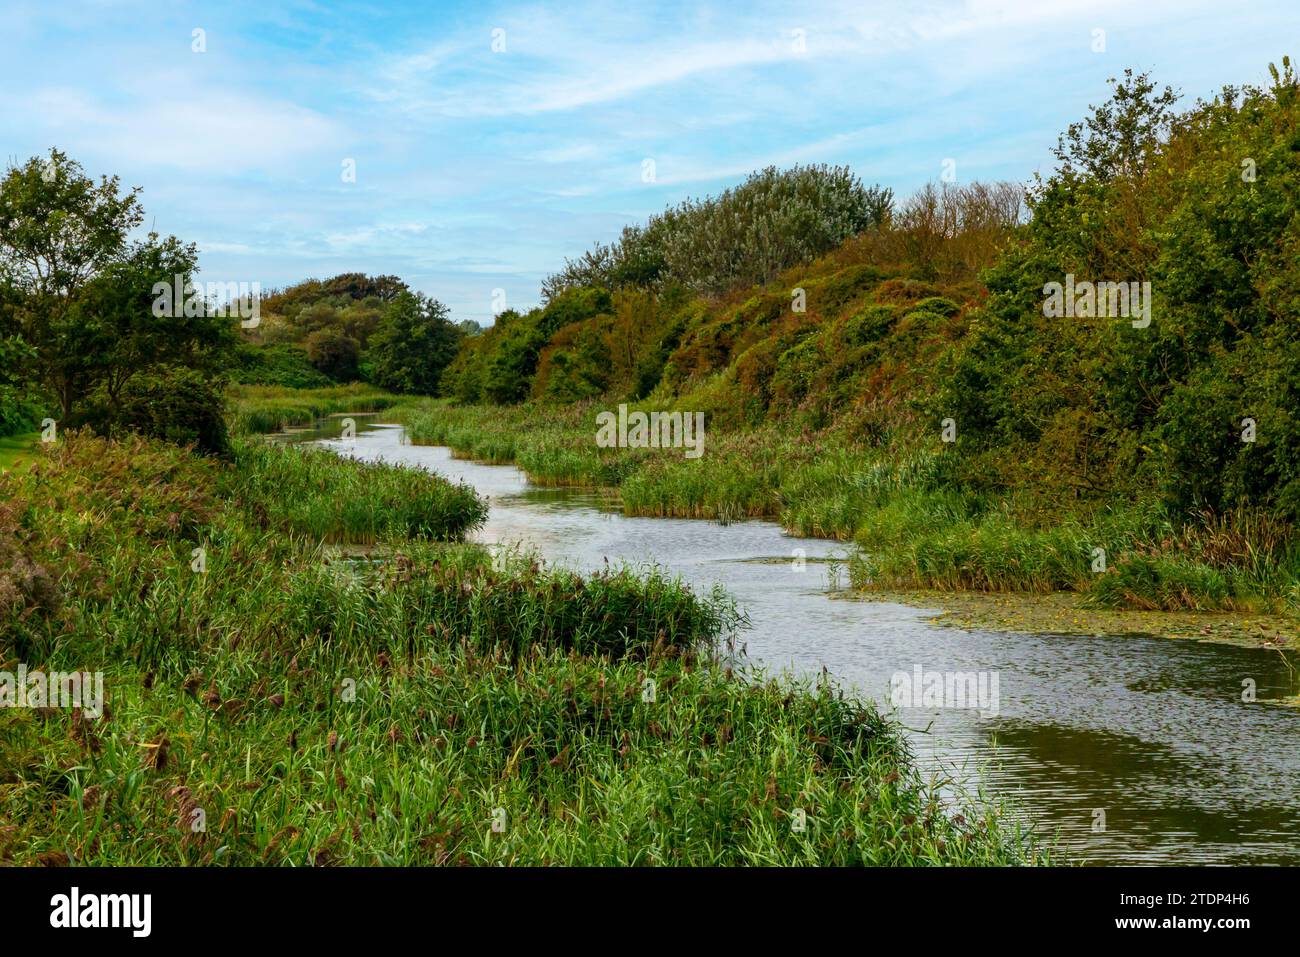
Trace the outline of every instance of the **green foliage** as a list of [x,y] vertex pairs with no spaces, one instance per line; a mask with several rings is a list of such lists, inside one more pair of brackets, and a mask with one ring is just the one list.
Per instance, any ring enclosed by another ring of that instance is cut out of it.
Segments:
[[462,403],[471,404],[478,403],[484,399],[484,380],[486,372],[488,345],[489,341],[486,336],[480,336],[463,342],[456,356],[444,371],[441,387],[443,393]]
[[[609,385],[609,347],[600,329],[579,327],[590,320],[610,314],[613,309],[611,295],[601,288],[567,289],[546,306],[522,315],[513,309],[500,313],[492,327],[462,340],[458,354],[448,366],[442,392],[468,404],[484,400],[499,404],[518,403],[533,394],[564,400],[580,399],[603,392]],[[553,342],[552,356],[543,362],[543,350]]]
[[25,371],[35,359],[35,352],[20,337],[16,336],[0,337],[0,439],[33,429],[41,418],[42,404],[31,394],[29,376]]
[[772,394],[775,401],[793,406],[798,404],[808,392],[814,376],[823,365],[825,360],[821,348],[820,337],[809,336],[785,351],[778,358],[772,380]]
[[[5,294],[0,296],[1,328],[18,332],[31,351],[34,385],[56,398],[64,427],[86,421],[103,430],[123,418],[122,401],[129,388],[141,389],[135,378],[169,377],[182,366],[207,381],[202,387],[211,391],[229,359],[234,340],[234,320],[204,310],[174,309],[162,316],[154,309],[157,283],[170,290],[177,278],[187,285],[195,269],[196,247],[152,233],[137,242],[126,237],[144,218],[135,190],[123,192],[118,179],[103,177],[98,184],[64,154],[53,149],[48,157],[10,168],[0,184],[0,276]],[[0,405],[10,409],[5,418],[15,419],[14,387],[0,382]],[[162,432],[192,433],[190,426],[167,427]],[[216,436],[199,428],[199,433],[216,441]]]
[[347,301],[362,301],[373,298],[383,302],[390,302],[403,292],[408,291],[407,285],[395,276],[383,276],[369,277],[361,273],[344,273],[326,280],[308,279],[280,291],[272,293],[265,298],[263,303],[271,312],[281,315],[291,315],[301,309],[326,301],[341,304]]
[[16,467],[33,457],[39,441],[40,432],[19,433],[5,437],[0,437],[0,472]]
[[239,433],[258,433],[275,432],[289,427],[309,425],[318,419],[331,415],[372,412],[388,408],[399,401],[399,397],[373,387],[354,383],[310,389],[276,386],[235,386],[230,389],[232,431]]
[[612,360],[611,351],[605,335],[600,329],[590,326],[583,326],[570,335],[564,335],[553,340],[554,352],[549,358],[549,366],[538,379],[545,382],[543,398],[554,401],[571,402],[597,397],[605,393],[609,385]]
[[370,277],[360,273],[345,273],[326,280],[309,279],[261,298],[262,320],[256,328],[245,332],[236,380],[250,384],[270,384],[312,388],[360,379],[373,380],[375,361],[365,353],[388,308],[409,289],[395,276]]
[[325,541],[374,542],[397,536],[457,541],[481,525],[487,516],[487,505],[465,484],[452,484],[434,475],[381,463],[364,463],[342,458],[325,449],[270,444],[255,438],[239,438],[232,448],[239,487],[231,490],[245,506],[260,514],[270,515],[287,529]]
[[637,399],[643,399],[649,396],[659,384],[663,377],[669,358],[679,344],[686,329],[686,322],[679,318],[665,329],[658,337],[654,347],[637,361],[634,371],[634,382],[631,397]]
[[507,312],[499,315],[490,335],[485,335],[483,359],[482,396],[495,404],[508,404],[522,401],[529,393],[541,349],[545,343],[545,335],[539,327],[539,313],[535,311],[525,316]]
[[[1058,170],[1035,190],[1032,220],[1020,240],[986,277],[992,294],[987,310],[973,321],[973,335],[948,357],[934,414],[952,415],[973,447],[969,476],[1088,500],[1156,494],[1179,517],[1249,506],[1272,508],[1292,520],[1300,519],[1300,393],[1300,339],[1297,335],[1300,247],[1293,198],[1300,186],[1300,159],[1292,135],[1300,116],[1297,79],[1287,60],[1269,90],[1227,88],[1220,97],[1177,113],[1174,94],[1131,72],[1116,83],[1113,98],[1061,138]],[[1136,329],[1128,319],[1059,318],[1043,316],[1043,285],[1069,274],[1088,281],[1151,282],[1153,301],[1150,326]],[[1250,419],[1255,422],[1257,441],[1242,441]]]
[[312,365],[305,351],[297,346],[281,344],[260,347],[242,343],[237,352],[237,365],[231,377],[239,384],[280,386],[297,389],[313,389],[332,385],[332,380]]
[[878,187],[865,188],[847,168],[816,165],[778,171],[774,166],[752,174],[742,185],[705,200],[689,200],[652,218],[645,227],[628,227],[612,246],[601,245],[546,280],[542,292],[550,301],[567,289],[597,286],[612,290],[624,285],[652,286],[674,281],[698,292],[717,294],[736,287],[772,281],[781,270],[831,251],[849,238],[888,221],[892,192]]
[[338,328],[326,327],[313,332],[305,339],[304,348],[308,359],[314,368],[335,382],[348,382],[357,379],[360,348],[359,342]]
[[[829,682],[814,688],[718,668],[714,655],[740,622],[725,595],[699,594],[654,570],[613,569],[588,576],[541,568],[527,558],[425,541],[419,525],[395,526],[364,557],[322,547],[315,533],[367,538],[372,528],[345,519],[377,494],[387,508],[436,477],[240,442],[229,466],[135,437],[113,443],[74,433],[42,452],[38,471],[0,475],[0,654],[45,663],[50,669],[101,668],[111,716],[0,708],[0,817],[16,824],[0,833],[0,858],[18,865],[55,860],[81,865],[253,864],[1008,864],[1048,860],[1017,828],[980,803],[953,800],[922,782],[896,725]],[[508,809],[504,835],[489,828],[495,806]],[[800,834],[789,826],[793,808],[804,808],[808,828]],[[188,826],[198,806],[208,815],[203,832]],[[193,551],[206,550],[206,572],[192,571]]]
[[537,318],[537,326],[540,333],[548,339],[565,327],[599,315],[613,313],[613,301],[609,292],[603,288],[585,287],[565,290],[552,298],[540,312]]
[[221,387],[197,371],[183,367],[165,367],[156,371],[131,377],[125,385],[115,408],[99,420],[113,430],[126,429],[181,445],[193,445],[200,453],[224,455],[229,449],[226,427],[224,397]]
[[371,339],[368,357],[373,365],[373,381],[379,386],[396,392],[437,395],[443,370],[454,360],[463,333],[461,329],[450,321],[445,305],[419,294],[402,292],[389,303]]

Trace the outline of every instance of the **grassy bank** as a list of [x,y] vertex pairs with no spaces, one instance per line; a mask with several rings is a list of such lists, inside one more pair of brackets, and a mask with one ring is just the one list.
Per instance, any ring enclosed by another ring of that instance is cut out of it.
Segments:
[[247,509],[290,531],[324,542],[374,543],[393,537],[419,537],[450,541],[461,539],[486,519],[488,505],[467,486],[432,480],[420,472],[380,463],[350,463],[346,469],[339,469],[336,455],[323,449],[271,445],[255,437],[236,439],[233,446],[234,468],[223,478],[231,494]]
[[[223,463],[143,440],[106,441],[73,434],[41,450],[34,467],[0,476],[0,668],[103,671],[107,706],[100,718],[56,708],[0,708],[0,860],[7,863],[146,864],[613,864],[1004,864],[1044,859],[986,806],[941,809],[931,786],[920,781],[893,724],[836,689],[736,677],[718,663],[718,650],[739,622],[725,595],[696,593],[648,568],[581,576],[455,542],[481,517],[481,504],[434,477],[237,442],[233,462]],[[418,493],[426,485],[437,523],[365,519]],[[368,558],[348,557],[365,543]]]
[[269,433],[296,426],[308,426],[321,417],[348,412],[370,412],[383,410],[397,403],[400,397],[361,382],[310,389],[297,389],[280,386],[256,385],[232,385],[228,391],[230,430],[237,433]]

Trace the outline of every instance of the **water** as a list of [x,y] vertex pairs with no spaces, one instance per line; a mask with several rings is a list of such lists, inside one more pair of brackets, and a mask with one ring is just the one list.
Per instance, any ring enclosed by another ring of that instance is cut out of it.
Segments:
[[[896,715],[910,729],[921,768],[1008,798],[1070,854],[1099,864],[1300,864],[1300,711],[1269,701],[1297,693],[1296,658],[1270,651],[1130,635],[1106,637],[998,633],[936,626],[927,621],[939,610],[831,596],[829,558],[844,552],[838,543],[786,536],[776,524],[754,520],[725,526],[703,521],[625,517],[594,492],[534,488],[517,469],[454,460],[447,448],[406,445],[400,426],[360,424],[355,441],[339,441],[337,421],[298,435],[356,457],[421,467],[472,485],[490,500],[490,516],[478,539],[486,543],[523,543],[551,561],[586,570],[618,561],[653,562],[701,587],[721,583],[749,615],[752,625],[741,637],[751,657],[774,669],[830,674],[887,707],[895,671],[989,672],[998,674],[998,714],[963,708],[905,708]],[[1242,680],[1256,681],[1258,703],[1241,702]]]

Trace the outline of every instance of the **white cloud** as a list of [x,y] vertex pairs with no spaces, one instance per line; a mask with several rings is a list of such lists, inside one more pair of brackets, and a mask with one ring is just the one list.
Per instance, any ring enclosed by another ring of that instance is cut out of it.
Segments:
[[132,167],[172,167],[189,172],[236,174],[251,171],[282,170],[311,154],[331,149],[341,153],[346,139],[336,122],[308,108],[255,95],[220,92],[179,96],[163,88],[153,96],[119,104],[68,88],[45,88],[31,94],[25,123],[34,131],[48,132],[56,140],[74,130],[80,143],[100,153],[108,160]]

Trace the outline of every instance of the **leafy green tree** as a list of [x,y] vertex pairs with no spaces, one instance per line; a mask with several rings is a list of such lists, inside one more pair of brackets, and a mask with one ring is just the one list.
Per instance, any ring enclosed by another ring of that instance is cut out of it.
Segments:
[[85,396],[93,380],[84,338],[74,315],[87,283],[122,255],[128,233],[144,219],[137,196],[138,188],[123,193],[117,176],[96,182],[62,152],[53,149],[47,158],[33,158],[21,166],[10,168],[0,184],[0,274],[22,297],[15,314],[25,340],[37,350],[38,375],[56,396],[66,419],[77,401]]
[[437,394],[443,372],[455,357],[463,334],[460,328],[450,321],[448,309],[441,303],[418,293],[402,292],[390,303],[371,338],[367,358],[372,364],[374,382],[382,387],[399,392],[429,395]]
[[87,284],[68,315],[68,335],[81,342],[82,362],[89,382],[107,398],[110,410],[115,414],[120,410],[120,393],[133,378],[164,367],[183,368],[210,378],[219,378],[234,363],[237,340],[236,320],[210,308],[155,310],[157,285],[175,286],[175,277],[182,276],[182,287],[194,274],[198,254],[194,244],[183,244],[173,236],[162,239],[152,232],[144,241],[127,244],[120,255]]
[[510,404],[522,401],[530,394],[532,378],[536,371],[540,353],[547,339],[539,324],[540,310],[522,317],[511,310],[498,315],[491,341],[492,350],[486,358],[482,383],[483,396],[495,404]]
[[[1219,96],[1178,112],[1175,92],[1131,71],[1115,81],[1111,99],[1061,137],[1057,169],[1030,192],[1033,219],[985,278],[991,295],[965,342],[948,354],[930,413],[957,418],[966,447],[969,479],[1096,501],[1159,499],[1177,517],[1261,507],[1300,521],[1300,238],[1294,198],[1300,190],[1300,83],[1286,58],[1269,89],[1227,87]],[[1150,283],[1150,323],[1136,327],[1129,317],[1045,316],[1044,284],[1063,281],[1068,273],[1081,282]]]
[[0,337],[0,438],[30,429],[38,422],[38,402],[28,389],[29,382],[25,370],[29,368],[35,357],[34,351],[18,336]]
[[216,376],[230,360],[236,321],[201,308],[195,315],[177,307],[164,315],[154,314],[155,283],[173,287],[177,276],[186,285],[195,271],[196,247],[150,233],[144,241],[128,241],[128,234],[144,218],[135,190],[123,192],[117,177],[104,177],[97,183],[61,151],[52,150],[50,155],[10,169],[0,184],[0,280],[14,295],[7,305],[8,320],[34,352],[33,364],[38,382],[57,399],[64,422],[76,421],[76,413],[113,416],[120,410],[120,395],[132,377],[163,366],[182,367],[206,376]]
[[[452,397],[464,404],[480,403],[484,398],[483,387],[487,358],[494,340],[494,327],[479,330],[476,322],[472,324],[478,331],[467,335],[463,338],[455,359],[444,371],[440,386],[441,393]],[[461,322],[462,331],[466,331],[465,323]]]

